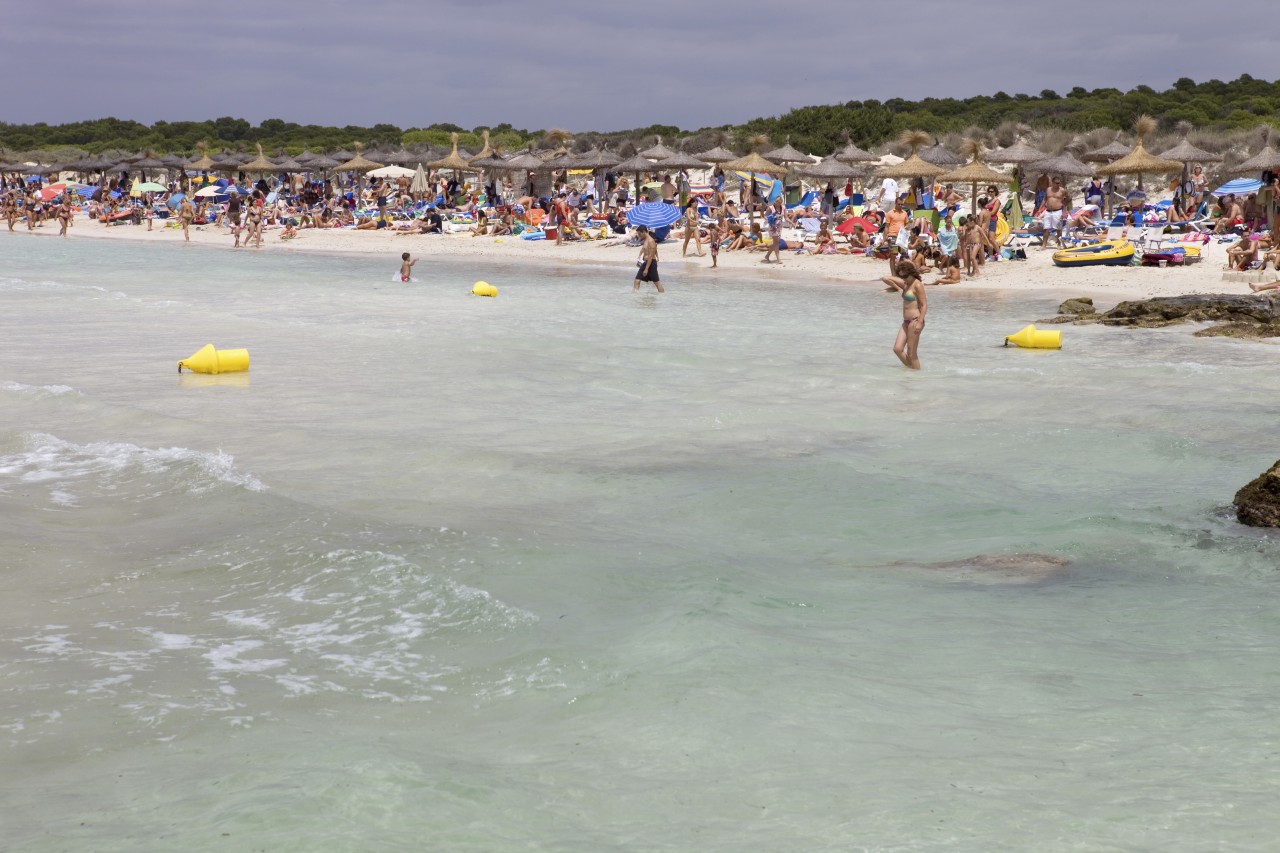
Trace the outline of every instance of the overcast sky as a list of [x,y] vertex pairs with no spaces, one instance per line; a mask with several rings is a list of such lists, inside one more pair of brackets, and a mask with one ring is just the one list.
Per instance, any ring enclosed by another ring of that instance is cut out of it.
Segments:
[[794,107],[852,100],[1009,94],[1143,84],[1165,90],[1178,78],[1232,80],[1244,72],[1265,80],[1280,77],[1280,54],[1275,47],[1273,0],[1249,0],[1220,6],[1195,0],[1148,2],[953,0],[804,0],[795,4],[750,0],[344,0],[1,0],[0,50],[9,76],[0,121],[59,123],[110,116],[148,123],[233,116],[257,123],[267,118],[326,125],[391,123],[406,128],[448,121],[467,128],[506,122],[523,129],[621,130],[661,123],[689,130],[784,113]]

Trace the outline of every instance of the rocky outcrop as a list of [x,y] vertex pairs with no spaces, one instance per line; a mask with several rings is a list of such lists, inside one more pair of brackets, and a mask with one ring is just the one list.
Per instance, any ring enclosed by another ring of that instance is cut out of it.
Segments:
[[1239,521],[1246,525],[1258,527],[1280,527],[1280,460],[1271,468],[1242,488],[1236,493],[1233,502]]
[[1061,304],[1058,316],[1042,322],[1085,324],[1089,323],[1144,328],[1155,328],[1186,322],[1210,322],[1218,324],[1196,332],[1197,336],[1224,336],[1244,338],[1261,338],[1280,337],[1280,294],[1270,292],[1261,294],[1199,294],[1126,301],[1103,313],[1094,313],[1091,299],[1071,299]]

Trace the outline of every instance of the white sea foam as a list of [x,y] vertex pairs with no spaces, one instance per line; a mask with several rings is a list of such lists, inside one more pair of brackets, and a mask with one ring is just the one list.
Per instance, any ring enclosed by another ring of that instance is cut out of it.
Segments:
[[232,456],[221,451],[207,452],[182,447],[146,448],[123,442],[95,442],[79,445],[44,433],[30,433],[25,436],[26,450],[0,457],[0,493],[4,493],[7,484],[37,485],[52,484],[49,494],[51,503],[64,507],[75,506],[82,491],[119,493],[124,485],[140,481],[145,488],[141,498],[155,498],[178,491],[190,494],[200,494],[224,484],[240,487],[250,491],[264,491],[267,487],[253,475],[237,470]]
[[0,382],[0,390],[45,397],[49,396],[78,395],[82,393],[70,386],[57,384],[36,386],[14,381]]

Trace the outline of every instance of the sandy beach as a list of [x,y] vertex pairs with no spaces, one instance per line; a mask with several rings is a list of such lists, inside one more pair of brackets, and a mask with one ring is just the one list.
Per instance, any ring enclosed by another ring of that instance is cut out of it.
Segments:
[[[561,244],[508,238],[474,237],[467,233],[404,236],[378,231],[303,229],[294,240],[281,241],[279,229],[266,231],[261,249],[234,249],[230,230],[224,227],[198,226],[191,228],[191,243],[245,253],[339,253],[378,256],[390,272],[396,270],[401,252],[408,251],[428,264],[433,257],[469,258],[576,266],[606,266],[629,270],[633,265],[638,249],[612,240]],[[944,287],[959,290],[981,289],[1041,295],[1088,296],[1104,308],[1127,299],[1209,293],[1249,293],[1245,281],[1224,279],[1227,245],[1214,242],[1204,247],[1202,261],[1181,268],[1117,267],[1058,268],[1051,261],[1052,250],[1028,249],[1027,260],[987,263],[979,278]],[[718,270],[711,269],[709,256],[680,255],[681,240],[670,238],[659,247],[663,281],[670,286],[728,277],[870,285],[887,273],[887,262],[863,257],[784,252],[782,264],[761,264],[762,254],[744,251],[720,253]],[[146,244],[183,242],[177,229],[159,227],[149,232],[143,226],[105,226],[79,216],[68,239],[126,240]],[[56,225],[50,223],[32,233],[44,237],[57,237]],[[1274,273],[1252,274],[1257,281],[1273,281]],[[20,228],[8,237],[19,239],[31,236]]]

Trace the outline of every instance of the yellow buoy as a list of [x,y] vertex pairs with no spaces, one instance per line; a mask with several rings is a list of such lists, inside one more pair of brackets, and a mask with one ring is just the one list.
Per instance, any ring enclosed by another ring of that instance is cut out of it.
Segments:
[[1005,338],[1005,345],[1012,343],[1019,347],[1026,348],[1049,349],[1060,349],[1062,345],[1061,330],[1038,330],[1032,323],[1016,333]]
[[248,371],[251,364],[248,349],[216,350],[212,344],[208,344],[188,358],[178,362],[179,374],[184,367],[196,373],[209,374],[216,374]]
[[499,294],[496,287],[484,281],[477,281],[473,286],[472,293],[475,295],[490,297],[495,297]]

